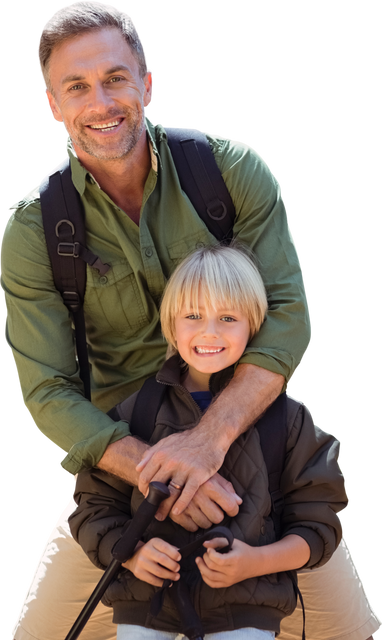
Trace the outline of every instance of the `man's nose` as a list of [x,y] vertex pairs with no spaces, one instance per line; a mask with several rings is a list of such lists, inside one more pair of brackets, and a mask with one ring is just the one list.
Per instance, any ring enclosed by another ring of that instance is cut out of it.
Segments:
[[94,85],[89,95],[88,108],[90,111],[103,112],[115,103],[110,93],[106,89],[102,83]]

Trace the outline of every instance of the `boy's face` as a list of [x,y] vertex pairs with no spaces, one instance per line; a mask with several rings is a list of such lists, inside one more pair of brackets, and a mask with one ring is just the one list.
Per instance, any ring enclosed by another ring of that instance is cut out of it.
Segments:
[[208,389],[209,376],[237,362],[243,353],[248,342],[250,334],[250,327],[248,318],[241,311],[223,306],[219,307],[216,311],[207,307],[204,302],[204,296],[200,292],[198,302],[199,307],[198,312],[183,307],[175,319],[175,331],[178,351],[183,359],[189,366],[189,373],[195,382],[198,380],[205,389]]

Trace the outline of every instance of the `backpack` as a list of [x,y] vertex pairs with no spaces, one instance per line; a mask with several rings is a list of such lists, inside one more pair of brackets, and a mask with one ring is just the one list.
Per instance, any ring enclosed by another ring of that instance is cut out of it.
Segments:
[[[40,196],[43,224],[56,289],[61,293],[64,303],[72,315],[75,329],[76,348],[81,380],[83,381],[85,397],[91,400],[90,376],[83,305],[86,283],[86,263],[103,275],[111,268],[86,247],[86,232],[81,199],[72,182],[69,159],[43,181],[40,187]],[[181,186],[210,232],[221,242],[228,241],[232,238],[232,230],[235,217],[235,208],[205,135],[196,130],[184,129],[166,129],[168,143],[174,160]]]

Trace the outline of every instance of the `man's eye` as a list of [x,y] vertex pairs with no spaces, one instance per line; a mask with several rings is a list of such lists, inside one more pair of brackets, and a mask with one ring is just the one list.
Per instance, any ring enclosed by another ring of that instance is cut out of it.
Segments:
[[84,87],[83,86],[82,84],[77,84],[71,87],[70,88],[71,91],[75,91],[80,89]]
[[115,83],[123,81],[121,77],[113,77],[111,78],[110,78],[109,82],[111,83]]

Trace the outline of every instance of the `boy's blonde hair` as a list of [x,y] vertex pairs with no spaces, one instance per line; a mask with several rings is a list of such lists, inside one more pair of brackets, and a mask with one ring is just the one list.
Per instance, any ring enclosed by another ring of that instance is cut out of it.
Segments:
[[232,246],[216,245],[201,248],[184,259],[171,276],[165,290],[160,311],[162,333],[169,344],[176,348],[175,329],[175,318],[185,306],[198,313],[199,287],[202,287],[205,304],[215,310],[223,305],[232,308],[236,308],[247,316],[250,326],[250,339],[259,330],[265,318],[268,305],[265,287],[259,272],[250,255],[249,251],[237,245]]

